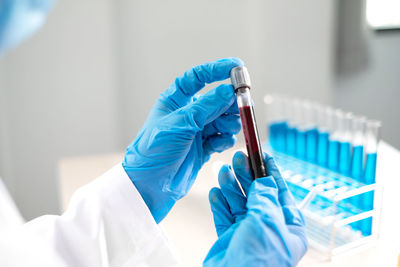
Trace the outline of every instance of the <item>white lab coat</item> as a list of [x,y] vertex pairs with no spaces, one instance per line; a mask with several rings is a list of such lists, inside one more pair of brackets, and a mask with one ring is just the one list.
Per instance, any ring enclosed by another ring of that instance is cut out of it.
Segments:
[[155,222],[145,203],[125,172],[120,163],[106,173],[89,184],[77,190],[73,196],[65,213],[60,216],[44,215],[22,225],[17,211],[10,209],[13,205],[11,200],[4,191],[0,190],[2,204],[7,202],[11,205],[0,205],[0,214],[5,212],[8,218],[15,216],[15,223],[11,223],[11,219],[6,223],[0,224],[0,266],[50,266],[97,267],[116,266],[120,267],[129,266],[169,266],[175,264],[176,260],[162,229]]

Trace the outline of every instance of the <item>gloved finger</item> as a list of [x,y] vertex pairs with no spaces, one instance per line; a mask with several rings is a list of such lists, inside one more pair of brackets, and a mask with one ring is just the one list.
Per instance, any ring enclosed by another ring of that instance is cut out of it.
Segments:
[[234,155],[232,160],[232,164],[235,174],[243,189],[247,196],[250,186],[254,179],[253,178],[248,160],[248,157],[243,152],[239,151],[237,151]]
[[269,155],[266,153],[264,153],[264,158],[266,166],[267,172],[267,174],[273,176],[277,185],[279,192],[279,200],[282,206],[296,206],[293,198],[291,193],[288,188],[286,183],[281,174],[278,167],[277,166],[274,159]]
[[222,235],[234,222],[234,220],[229,208],[229,206],[227,202],[220,189],[218,188],[212,188],[209,193],[209,200],[216,230],[218,236]]
[[162,94],[163,99],[164,98],[176,108],[182,107],[187,104],[196,93],[204,87],[206,83],[211,83],[216,81],[220,81],[229,78],[231,69],[238,66],[242,66],[243,62],[237,58],[227,58],[211,62],[196,66],[189,70],[185,72],[183,76],[176,78],[175,82]]
[[232,104],[229,108],[229,109],[225,111],[224,115],[229,114],[233,114],[240,115],[238,106],[237,102],[237,98],[235,98],[233,103]]
[[184,115],[185,123],[187,125],[193,129],[199,131],[203,130],[205,125],[208,124],[223,114],[231,106],[235,99],[234,94],[234,90],[232,85],[223,84],[201,96],[194,102],[176,111]]
[[210,155],[215,152],[219,153],[234,146],[235,142],[236,142],[236,138],[234,135],[228,134],[222,134],[220,135],[214,135],[207,138],[203,145],[203,150],[205,155]]
[[241,125],[240,116],[235,114],[223,114],[215,120],[208,124],[204,127],[203,136],[205,136],[214,135],[219,133],[224,134],[237,134],[239,133],[241,129]]
[[249,189],[249,192],[247,198],[247,206],[248,210],[252,212],[253,215],[262,217],[263,218],[270,222],[277,222],[277,225],[284,224],[285,220],[279,201],[278,196],[278,188],[273,177],[268,175],[267,177],[259,178],[253,181]]
[[276,164],[273,158],[264,152],[265,161],[268,174],[274,177],[278,190],[278,197],[285,218],[286,224],[291,225],[304,225],[304,220],[302,215],[300,211],[297,207],[294,200],[292,195]]
[[291,237],[292,239],[291,246],[290,250],[292,251],[292,258],[293,266],[297,266],[297,264],[305,254],[307,252],[308,248],[308,242],[307,237],[304,226],[301,226],[287,225],[287,228],[292,235]]
[[282,210],[285,218],[285,221],[287,225],[300,226],[304,226],[305,224],[305,222],[302,214],[300,210],[295,206],[282,206]]
[[222,193],[227,201],[229,205],[232,214],[236,221],[240,217],[245,215],[247,210],[246,207],[246,198],[243,194],[239,186],[231,169],[229,165],[225,165],[221,167],[218,177],[218,179]]

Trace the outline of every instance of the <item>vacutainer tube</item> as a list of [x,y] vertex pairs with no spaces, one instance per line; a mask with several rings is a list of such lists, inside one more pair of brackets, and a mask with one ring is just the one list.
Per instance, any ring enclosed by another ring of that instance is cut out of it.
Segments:
[[252,173],[255,179],[267,176],[265,164],[263,158],[256,122],[252,98],[250,92],[251,84],[249,74],[246,67],[240,66],[232,69],[230,75],[237,99],[245,140]]

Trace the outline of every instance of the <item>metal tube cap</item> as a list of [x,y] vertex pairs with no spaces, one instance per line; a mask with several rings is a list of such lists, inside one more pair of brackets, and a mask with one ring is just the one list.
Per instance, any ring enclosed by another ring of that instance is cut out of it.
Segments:
[[233,86],[235,91],[240,88],[246,87],[250,88],[251,87],[251,83],[249,74],[247,68],[244,66],[240,66],[232,69],[230,73],[231,82]]

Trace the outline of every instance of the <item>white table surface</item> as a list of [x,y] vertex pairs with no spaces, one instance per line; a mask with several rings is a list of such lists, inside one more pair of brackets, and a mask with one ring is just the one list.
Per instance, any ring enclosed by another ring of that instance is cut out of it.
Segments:
[[[218,185],[216,174],[223,163],[230,164],[234,153],[240,146],[220,154],[217,154],[202,168],[194,185],[189,194],[177,203],[162,224],[166,231],[180,258],[181,262],[178,266],[200,266],[209,249],[217,237],[213,225],[212,216],[208,201],[208,193],[211,188]],[[339,257],[333,261],[322,260],[321,256],[311,247],[298,266],[316,267],[351,266],[397,266],[400,249],[400,195],[399,191],[400,187],[400,152],[385,143],[380,142],[377,172],[377,179],[384,184],[383,205],[379,241],[368,248],[364,248],[360,251]],[[123,154],[113,154],[66,158],[60,161],[59,169],[60,187],[62,198],[62,206],[65,208],[73,192],[79,187],[91,181],[122,160]]]

